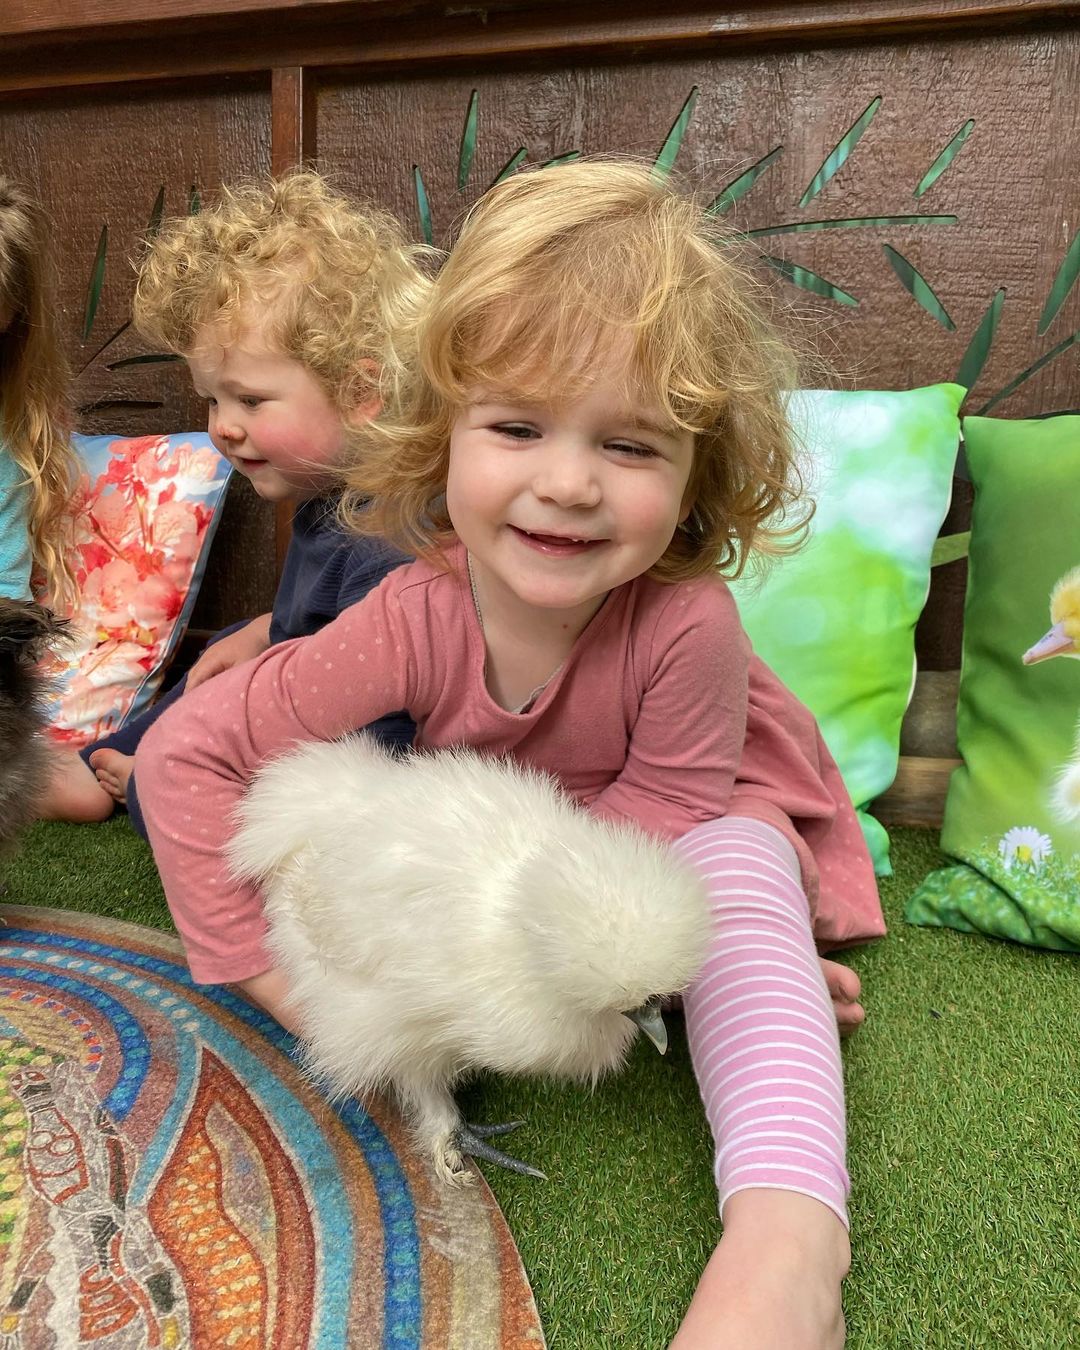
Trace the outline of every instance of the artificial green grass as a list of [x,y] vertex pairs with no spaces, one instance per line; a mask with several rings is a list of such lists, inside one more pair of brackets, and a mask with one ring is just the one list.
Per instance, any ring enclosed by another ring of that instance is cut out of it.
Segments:
[[[862,975],[868,1022],[846,1048],[854,1264],[845,1299],[850,1346],[858,1350],[954,1350],[975,1347],[1052,1350],[1080,1344],[1080,1269],[1073,1216],[1080,1149],[1080,1038],[1077,1034],[1077,958],[903,923],[900,909],[917,881],[942,860],[927,832],[894,832],[894,876],[882,886],[890,937],[846,958]],[[465,1113],[473,1120],[526,1119],[510,1148],[548,1173],[546,1183],[488,1171],[531,1278],[551,1350],[662,1350],[719,1235],[708,1138],[679,1023],[671,1018],[674,1047],[666,1060],[639,1044],[625,1073],[589,1091],[484,1078],[464,1094]],[[37,825],[7,872],[5,901],[86,910],[163,927],[169,922],[148,850],[121,818],[99,826]]]

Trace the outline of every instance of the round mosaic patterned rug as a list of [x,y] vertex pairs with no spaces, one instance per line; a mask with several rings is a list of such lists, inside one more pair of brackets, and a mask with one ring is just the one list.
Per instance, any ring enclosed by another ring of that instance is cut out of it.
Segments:
[[229,990],[192,986],[176,940],[147,928],[56,910],[0,906],[0,1053],[0,1347],[27,1350],[89,1346],[96,1350],[218,1350],[375,1350],[501,1350],[544,1345],[532,1296],[503,1217],[484,1182],[452,1190],[437,1183],[390,1108],[331,1107],[289,1057],[290,1038],[271,1020]]

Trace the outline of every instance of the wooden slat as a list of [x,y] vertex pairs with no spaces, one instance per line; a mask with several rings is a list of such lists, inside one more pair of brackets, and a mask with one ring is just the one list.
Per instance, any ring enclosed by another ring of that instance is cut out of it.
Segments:
[[105,28],[135,23],[145,24],[181,20],[197,21],[229,14],[250,14],[254,12],[283,14],[295,9],[322,10],[341,9],[345,4],[352,8],[386,8],[386,0],[80,0],[6,0],[0,16],[0,35],[15,34],[68,32],[74,29]]
[[[763,35],[782,30],[787,36],[794,32],[875,34],[900,28],[943,28],[955,23],[1008,22],[1037,14],[1067,15],[1075,9],[1075,0],[876,0],[869,6],[862,0],[776,0],[772,3],[725,5],[716,4],[618,5],[620,20],[631,19],[640,29],[642,16],[632,20],[634,8],[661,18],[657,10],[690,10],[696,17],[680,20],[688,30]],[[401,3],[397,0],[80,0],[6,0],[0,15],[0,36],[54,34],[131,25],[198,24],[217,19],[256,14],[288,20],[302,10],[307,22],[353,13],[366,17],[383,12],[428,10],[428,21],[440,7]],[[612,8],[610,1],[546,0],[543,8],[561,28],[577,16]],[[527,0],[490,0],[473,10],[477,17],[538,8]],[[472,7],[459,6],[459,14]]]
[[[312,83],[302,66],[276,67],[271,74],[271,170],[276,176],[306,164],[314,165],[317,153],[316,138],[316,119]],[[276,576],[280,578],[291,536],[292,504],[284,501],[276,504],[274,526]]]
[[6,11],[0,29],[0,92],[251,72],[289,65],[366,70],[415,69],[418,64],[500,60],[519,56],[535,62],[546,55],[614,57],[726,51],[746,47],[910,37],[931,32],[982,33],[1080,17],[1080,0],[876,0],[872,6],[839,0],[728,6],[683,2],[662,6],[637,0],[618,5],[602,0],[448,6],[422,13],[388,12],[378,0],[337,0],[302,6],[291,0],[264,0],[259,4],[192,3],[149,8],[146,0],[87,0],[60,31],[64,5],[51,0],[41,26],[33,26],[33,0],[22,0],[22,23]]

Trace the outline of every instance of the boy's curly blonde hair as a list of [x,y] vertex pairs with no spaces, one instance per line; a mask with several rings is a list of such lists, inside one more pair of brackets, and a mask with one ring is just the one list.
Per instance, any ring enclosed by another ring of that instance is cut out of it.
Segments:
[[412,318],[428,285],[419,264],[428,250],[408,244],[398,223],[384,211],[341,195],[316,173],[298,170],[276,179],[223,188],[216,204],[193,215],[167,222],[148,243],[140,266],[133,307],[136,325],[147,339],[178,355],[190,356],[209,329],[235,340],[254,329],[272,348],[306,366],[344,415],[375,395],[392,404],[405,359],[401,343],[412,330]]
[[797,542],[812,508],[794,509],[802,493],[784,394],[796,385],[796,361],[768,318],[762,287],[733,238],[699,204],[639,162],[593,159],[521,172],[490,190],[474,207],[423,311],[418,334],[418,359],[398,411],[365,428],[365,452],[350,471],[341,515],[357,531],[386,534],[411,552],[434,558],[453,535],[444,502],[450,431],[456,415],[482,389],[542,403],[576,396],[598,378],[610,378],[613,356],[626,352],[622,394],[653,408],[696,438],[690,485],[693,510],[649,575],[669,583],[720,569],[738,575],[752,549],[777,553]]
[[32,556],[41,573],[52,605],[70,611],[77,598],[77,585],[66,558],[71,524],[68,509],[81,469],[70,439],[72,424],[69,375],[54,317],[44,212],[18,184],[0,176],[0,452],[8,452],[26,476],[30,492],[28,526]]

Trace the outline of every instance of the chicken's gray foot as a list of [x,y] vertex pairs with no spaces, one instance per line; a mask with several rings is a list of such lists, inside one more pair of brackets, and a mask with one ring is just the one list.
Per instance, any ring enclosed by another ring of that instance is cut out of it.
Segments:
[[520,1126],[523,1122],[515,1121],[509,1123],[486,1125],[471,1125],[463,1122],[454,1132],[453,1141],[462,1154],[497,1165],[521,1175],[547,1180],[544,1173],[510,1156],[486,1142],[488,1138],[508,1133]]

